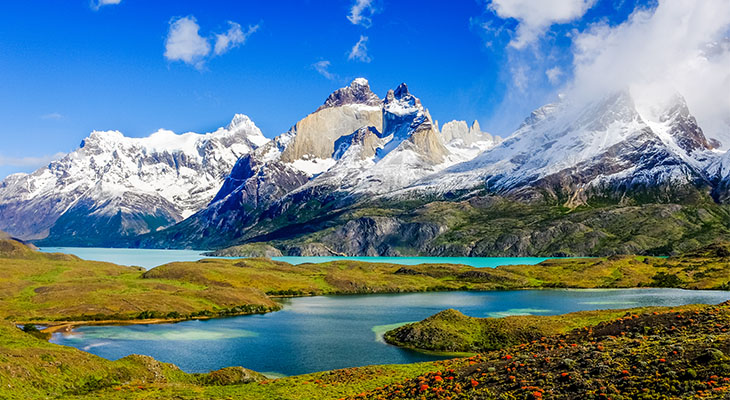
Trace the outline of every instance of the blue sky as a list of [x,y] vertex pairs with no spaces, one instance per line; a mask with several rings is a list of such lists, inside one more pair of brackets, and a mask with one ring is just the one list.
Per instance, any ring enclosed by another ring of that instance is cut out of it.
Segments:
[[[359,76],[368,78],[374,91],[379,95],[405,81],[438,121],[478,119],[484,130],[506,135],[533,109],[552,99],[572,75],[573,34],[599,22],[612,27],[625,21],[636,8],[654,8],[652,0],[556,0],[568,7],[580,7],[550,16],[537,5],[546,2],[522,0],[478,1],[353,0],[341,1],[192,1],[102,0],[116,4],[96,4],[85,0],[1,2],[0,8],[0,177],[19,171],[32,171],[58,152],[72,151],[91,130],[119,130],[128,136],[146,136],[160,128],[204,132],[226,124],[235,112],[248,114],[268,137],[273,137],[318,107],[330,92]],[[197,57],[173,52],[165,56],[172,25],[181,19],[198,25],[203,48]],[[226,33],[239,24],[242,31],[220,46],[220,54],[216,54],[216,35]],[[365,45],[359,52],[352,49],[359,41]]]

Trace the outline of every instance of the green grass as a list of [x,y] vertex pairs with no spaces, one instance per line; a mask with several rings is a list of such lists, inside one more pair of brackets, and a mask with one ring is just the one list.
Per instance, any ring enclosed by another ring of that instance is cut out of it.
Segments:
[[[187,399],[230,398],[333,399],[355,396],[362,392],[377,393],[384,388],[450,366],[458,366],[461,361],[356,368],[257,382],[261,377],[252,372],[230,368],[209,374],[186,374],[174,366],[158,362],[148,357],[132,356],[116,361],[109,361],[75,349],[54,345],[38,338],[36,332],[23,332],[12,323],[148,318],[188,318],[236,315],[277,309],[276,296],[450,290],[479,290],[566,287],[584,288],[607,287],[632,287],[669,284],[689,288],[709,289],[728,286],[730,281],[730,246],[716,245],[672,258],[626,256],[589,259],[549,260],[537,266],[507,266],[494,269],[482,269],[459,265],[436,264],[409,266],[348,261],[295,265],[263,259],[229,260],[209,259],[196,262],[172,263],[149,270],[81,260],[73,256],[37,253],[13,240],[0,240],[0,321],[0,352],[0,399],[71,398],[176,398]],[[453,320],[452,326],[439,321],[423,331],[421,339],[432,341],[434,349],[456,351],[484,350],[521,342],[534,337],[563,333],[573,328],[587,327],[620,316],[621,311],[579,313],[553,317],[512,317],[484,322],[450,312],[443,315]],[[440,330],[441,336],[431,333]]]
[[260,312],[278,309],[279,305],[258,290],[251,288],[228,289],[224,288],[213,291],[206,285],[182,280],[160,279],[143,279],[144,270],[134,267],[123,267],[114,264],[81,260],[76,257],[54,254],[45,254],[31,251],[17,241],[0,241],[0,318],[17,322],[116,319],[132,319],[146,311],[158,319],[172,312],[187,315],[207,311],[214,313],[239,306],[258,307],[251,312]]
[[[456,310],[451,309],[440,312],[421,321],[398,327],[385,333],[384,338],[387,342],[398,346],[421,350],[474,353],[495,350],[533,341],[548,336],[563,334],[573,330],[597,325],[602,322],[611,321],[626,315],[633,315],[665,310],[667,307],[644,307],[640,308],[584,311],[554,316],[518,315],[499,318],[477,318],[466,316]],[[675,309],[692,310],[699,308],[699,306],[684,306]]]
[[134,267],[122,267],[114,264],[81,260],[72,256],[37,253],[14,241],[0,241],[5,250],[0,251],[0,318],[20,322],[76,321],[148,318],[167,318],[172,312],[179,318],[222,316],[268,311],[279,309],[274,297],[337,294],[361,294],[461,290],[496,290],[530,288],[590,288],[677,287],[691,289],[721,289],[730,286],[730,248],[726,245],[709,246],[696,252],[669,258],[622,256],[595,258],[549,260],[537,265],[504,266],[493,269],[471,267],[462,265],[432,264],[409,266],[386,263],[347,261],[295,265],[263,259],[228,260],[224,259],[207,259],[196,262],[170,263],[147,271]]

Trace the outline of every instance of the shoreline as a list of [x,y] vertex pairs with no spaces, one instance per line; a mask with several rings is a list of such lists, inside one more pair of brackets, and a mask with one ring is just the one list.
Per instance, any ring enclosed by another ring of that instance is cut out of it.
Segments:
[[[181,322],[192,319],[149,319],[145,320],[111,320],[89,321],[73,321],[53,322],[58,325],[51,325],[54,323],[45,323],[41,321],[36,322],[40,325],[47,325],[47,327],[41,330],[41,332],[53,334],[56,333],[71,333],[76,327],[83,326],[92,326],[97,325],[104,326],[127,325],[160,324]],[[195,318],[198,319],[211,319],[209,318]],[[20,322],[15,323],[22,325],[24,324]]]
[[[164,318],[120,320],[116,319],[79,321],[12,321],[17,325],[23,325],[30,324],[47,326],[41,332],[50,334],[59,333],[71,333],[76,327],[85,326],[103,326],[171,324],[194,320],[207,320],[266,314],[283,310],[283,304],[281,308],[261,313],[251,313],[234,315],[214,316],[203,316],[191,318]],[[272,299],[289,299],[309,297],[326,296],[379,295],[391,295],[425,293],[477,292],[519,291],[566,290],[602,291],[607,290],[633,290],[666,289],[693,291],[713,291],[728,292],[720,289],[690,289],[686,288],[638,287],[598,288],[573,287],[559,288],[553,287],[539,288],[526,288],[481,290],[453,290],[431,291],[393,292],[363,293],[350,293],[334,294],[271,296]],[[597,309],[598,310],[613,310],[613,308]],[[417,348],[409,348],[412,350],[421,351]]]
[[140,319],[118,320],[113,319],[105,320],[73,321],[43,321],[41,320],[28,322],[18,321],[12,322],[17,325],[25,325],[29,324],[38,325],[44,325],[47,327],[39,331],[46,333],[71,333],[76,327],[83,326],[111,326],[134,325],[145,325],[168,324],[197,320],[202,320],[219,319],[252,315],[259,315],[279,311],[279,310],[273,310],[263,313],[251,313],[234,315],[218,316],[203,316],[191,318],[174,318],[170,319],[166,318]]

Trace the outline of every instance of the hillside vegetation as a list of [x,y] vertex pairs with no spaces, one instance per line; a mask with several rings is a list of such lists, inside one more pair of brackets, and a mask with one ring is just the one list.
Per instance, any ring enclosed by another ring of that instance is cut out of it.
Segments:
[[[142,356],[131,356],[112,362],[72,348],[50,344],[32,329],[20,330],[13,324],[28,322],[57,324],[136,319],[148,322],[233,315],[277,310],[276,296],[440,290],[483,290],[512,288],[577,287],[628,287],[645,285],[708,288],[727,287],[730,250],[721,244],[675,258],[627,257],[554,260],[535,266],[481,269],[458,265],[429,265],[409,266],[342,261],[319,264],[292,265],[263,259],[229,260],[208,259],[197,262],[167,264],[150,270],[82,260],[70,255],[39,253],[16,241],[0,239],[0,320],[0,367],[0,399],[73,398],[146,399],[241,399],[440,398],[524,398],[585,392],[598,399],[604,392],[612,398],[636,398],[637,392],[658,399],[668,390],[677,397],[692,398],[704,393],[719,393],[730,373],[727,342],[728,306],[712,307],[700,306],[666,309],[588,312],[552,317],[514,317],[485,323],[451,311],[432,317],[430,328],[421,330],[421,340],[431,340],[434,349],[456,349],[485,352],[475,358],[428,363],[354,368],[271,380],[238,366],[204,374],[186,374],[174,366]],[[432,335],[433,329],[440,329],[448,335]],[[404,340],[400,344],[417,346]]]
[[124,267],[109,263],[82,260],[74,256],[62,254],[47,254],[34,251],[19,242],[11,240],[0,240],[0,318],[17,322],[38,321],[80,321],[114,319],[151,318],[166,318],[175,319],[199,316],[213,316],[224,312],[238,314],[276,310],[280,306],[256,288],[217,288],[213,291],[210,287],[180,280],[162,279],[143,279],[144,269],[136,267]]
[[276,296],[295,296],[461,290],[497,290],[527,288],[599,288],[672,287],[694,289],[724,289],[730,287],[730,250],[727,245],[719,244],[677,257],[614,256],[602,258],[554,259],[532,266],[502,266],[494,269],[444,264],[426,264],[413,266],[347,261],[295,265],[263,259],[224,260],[216,259],[166,264],[147,271],[136,267],[124,267],[108,263],[87,261],[69,255],[40,253],[12,240],[1,240],[0,245],[0,317],[17,322],[91,321],[141,319],[169,319],[202,318],[265,312],[279,309]]
[[[633,315],[661,311],[666,307],[644,307],[642,308],[582,311],[560,315],[540,316],[533,315],[525,316],[509,316],[501,318],[478,318],[466,316],[457,310],[449,309],[438,313],[419,322],[408,324],[384,333],[385,342],[403,347],[430,351],[475,353],[501,349],[523,343],[527,343],[544,337],[567,333],[572,330],[594,325],[619,318],[628,314]],[[701,308],[701,306],[683,306],[675,309],[690,310]]]
[[620,318],[573,330],[564,334],[542,337],[498,350],[485,352],[470,358],[447,362],[442,370],[417,376],[404,382],[377,389],[355,398],[384,399],[581,399],[726,399],[730,390],[730,302],[719,305],[699,306],[686,308],[664,309],[637,314],[629,313]]
[[725,204],[718,204],[705,192],[697,191],[683,199],[658,201],[628,197],[619,201],[594,198],[586,204],[574,207],[565,206],[566,199],[544,202],[525,202],[497,195],[455,194],[451,200],[427,198],[404,201],[380,200],[367,201],[345,208],[324,209],[317,203],[292,207],[276,218],[263,219],[239,240],[246,243],[266,242],[288,255],[409,256],[600,256],[627,254],[668,256],[694,250],[714,243],[718,238],[730,237],[730,208]]

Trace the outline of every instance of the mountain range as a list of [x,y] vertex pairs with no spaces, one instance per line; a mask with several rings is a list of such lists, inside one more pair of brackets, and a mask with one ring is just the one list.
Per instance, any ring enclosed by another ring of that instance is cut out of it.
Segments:
[[720,143],[706,137],[680,94],[648,102],[627,88],[579,102],[566,96],[536,110],[506,140],[483,132],[477,122],[451,121],[440,126],[404,83],[380,98],[362,77],[329,95],[320,107],[279,136],[267,140],[249,118],[238,114],[227,127],[208,134],[157,132],[147,138],[126,138],[118,132],[93,132],[76,151],[31,174],[13,174],[0,183],[0,228],[17,237],[36,240],[42,245],[80,245],[212,249],[235,246],[243,251],[262,244],[288,255],[596,255],[626,253],[664,254],[696,247],[729,233],[730,156],[718,150]]
[[206,134],[189,133],[178,135],[170,131],[160,130],[146,138],[127,138],[117,131],[93,132],[81,143],[79,149],[30,174],[16,174],[8,176],[0,185],[0,229],[24,239],[38,239],[63,245],[104,245],[122,238],[154,231],[173,225],[201,209],[213,198],[236,161],[268,141],[250,119],[243,115],[236,115],[228,126]]

